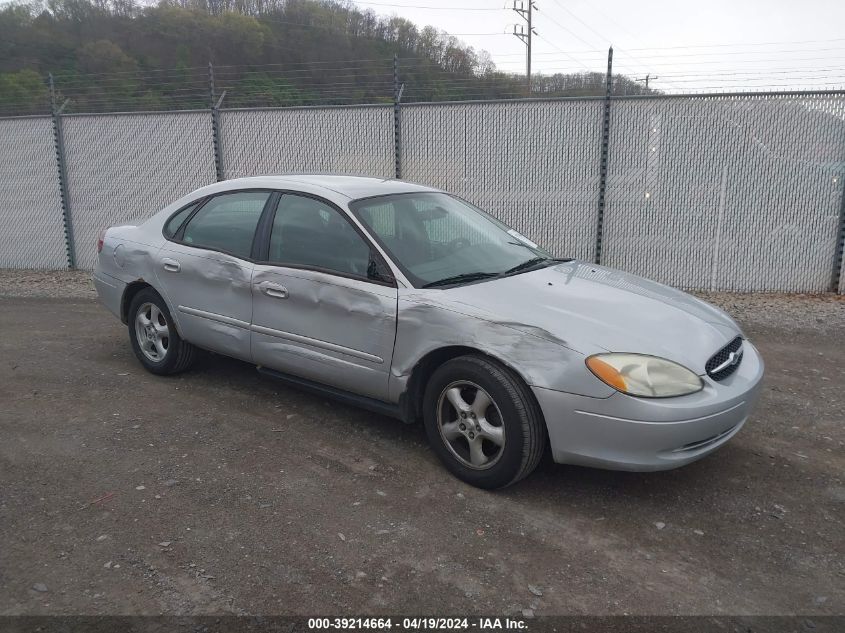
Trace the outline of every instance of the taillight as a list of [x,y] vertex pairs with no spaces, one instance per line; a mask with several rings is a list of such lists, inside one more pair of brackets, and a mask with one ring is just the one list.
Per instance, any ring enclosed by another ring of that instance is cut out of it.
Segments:
[[104,240],[108,229],[101,229],[98,235],[97,244],[97,252],[100,254],[104,245]]

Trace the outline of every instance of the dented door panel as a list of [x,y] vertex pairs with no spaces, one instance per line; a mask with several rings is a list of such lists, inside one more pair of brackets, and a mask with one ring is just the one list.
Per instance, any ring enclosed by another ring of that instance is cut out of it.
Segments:
[[253,309],[252,332],[252,352],[254,362],[284,372],[378,399],[387,399],[389,370],[391,365],[396,328],[397,292],[394,288],[322,272],[258,264],[255,268],[252,283]]
[[155,271],[161,287],[170,299],[171,309],[176,312],[181,333],[186,340],[200,347],[243,360],[251,360],[249,327],[251,322],[252,302],[250,287],[253,264],[230,255],[167,241],[157,253]]

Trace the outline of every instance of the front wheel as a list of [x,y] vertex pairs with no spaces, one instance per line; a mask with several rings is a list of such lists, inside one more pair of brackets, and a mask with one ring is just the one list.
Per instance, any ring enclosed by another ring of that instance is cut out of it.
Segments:
[[509,369],[490,359],[479,356],[462,356],[446,362],[434,372],[427,384],[424,397],[424,423],[430,444],[447,469],[463,481],[482,488],[492,489],[510,485],[529,475],[537,466],[544,450],[546,439],[541,412],[527,386]]
[[163,375],[179,373],[187,369],[194,361],[195,347],[180,338],[166,304],[160,295],[151,288],[146,288],[135,295],[129,309],[128,325],[130,341],[135,355],[147,370],[155,374]]

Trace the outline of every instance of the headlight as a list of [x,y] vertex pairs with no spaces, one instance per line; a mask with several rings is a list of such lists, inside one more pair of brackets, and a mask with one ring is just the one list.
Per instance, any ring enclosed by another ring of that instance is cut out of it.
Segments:
[[702,381],[694,372],[672,361],[648,355],[625,353],[608,353],[587,357],[586,363],[591,372],[604,383],[621,392],[634,396],[659,398],[685,395],[700,391],[704,385]]

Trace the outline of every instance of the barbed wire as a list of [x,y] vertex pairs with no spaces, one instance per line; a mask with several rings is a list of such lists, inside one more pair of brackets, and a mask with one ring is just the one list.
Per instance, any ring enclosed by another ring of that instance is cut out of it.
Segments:
[[[394,95],[393,57],[244,65],[212,65],[216,98],[226,91],[222,107],[270,107],[378,103],[391,103]],[[398,57],[400,83],[404,86],[403,100],[420,101],[497,99],[518,99],[532,96],[603,95],[605,90],[604,59],[597,56],[594,69],[560,49],[557,53],[543,57],[542,73],[534,76],[532,91],[527,93],[522,74],[508,72],[507,65],[521,65],[521,59],[507,62],[489,72],[447,70],[434,59]],[[66,103],[66,113],[148,110],[206,109],[211,107],[211,76],[207,65],[165,69],[139,69],[106,73],[73,73],[66,71],[53,74],[57,102]],[[792,59],[793,66],[758,67],[759,63],[773,58],[731,58],[734,62],[726,67],[724,60],[701,59],[693,55],[678,60],[657,57],[648,66],[660,71],[661,93],[674,94],[721,90],[747,91],[812,90],[840,89],[845,82],[845,68],[837,65],[839,55]],[[43,92],[24,100],[13,94],[0,94],[0,116],[50,113],[50,97],[45,76]],[[616,68],[622,67],[622,74],[614,73],[612,90],[618,95],[646,93],[644,86],[634,83],[636,61],[625,60],[626,51],[617,51],[614,61]],[[830,52],[845,52],[845,48],[835,47]],[[655,93],[653,84],[647,93]]]

